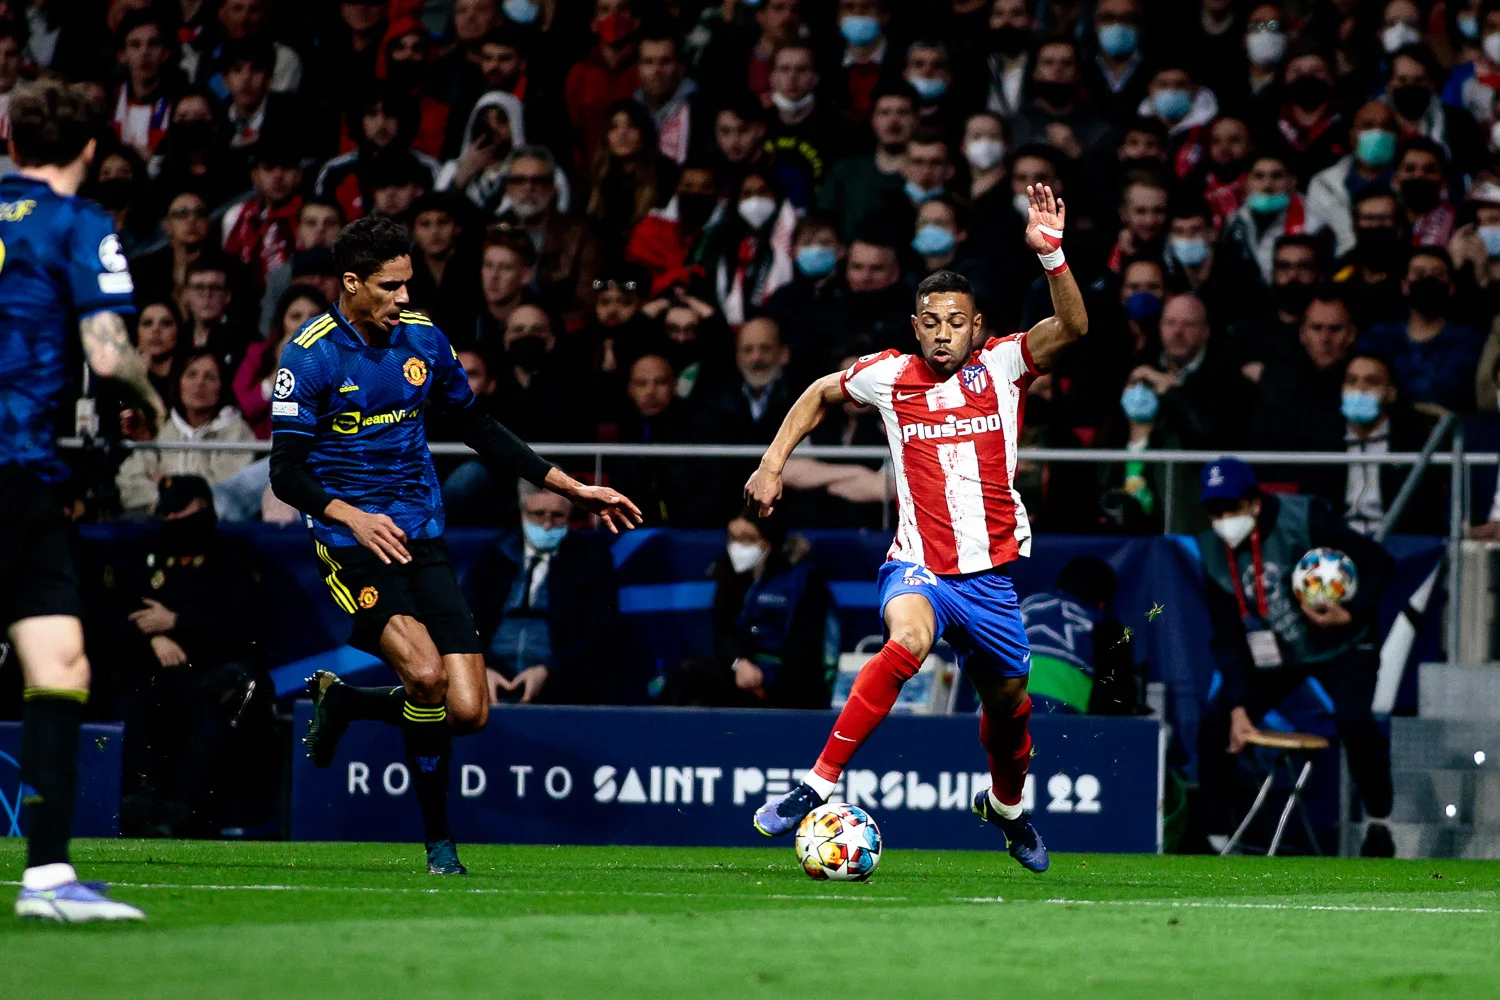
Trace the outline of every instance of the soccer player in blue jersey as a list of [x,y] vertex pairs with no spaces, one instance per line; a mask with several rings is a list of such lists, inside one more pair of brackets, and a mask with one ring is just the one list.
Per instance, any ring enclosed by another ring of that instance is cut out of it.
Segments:
[[514,474],[599,516],[612,531],[635,527],[642,519],[635,505],[614,490],[579,483],[544,460],[476,405],[455,350],[427,317],[407,310],[412,241],[405,229],[388,219],[367,216],[342,229],[332,249],[342,288],[337,305],[305,324],[284,350],[273,386],[271,479],[275,495],[305,513],[332,597],[353,619],[352,645],[385,659],[402,679],[402,688],[356,688],[323,671],[308,680],[316,711],[305,742],[314,765],[327,767],[350,720],[377,719],[402,728],[408,765],[425,826],[429,872],[464,875],[448,825],[446,803],[451,735],[479,731],[487,722],[488,696],[480,636],[454,577],[442,537],[445,512],[423,425],[424,405],[443,409],[461,428],[464,441],[497,469],[495,478]]
[[24,692],[21,778],[28,828],[27,866],[15,908],[17,916],[67,922],[144,919],[141,910],[110,898],[97,883],[80,883],[69,859],[68,844],[76,788],[78,735],[90,682],[66,520],[54,487],[68,473],[54,451],[67,381],[68,338],[78,329],[87,361],[97,375],[114,378],[131,387],[159,426],[164,409],[147,376],[147,366],[131,345],[124,317],[133,313],[131,278],[110,218],[97,204],[75,197],[96,151],[97,114],[86,97],[53,82],[20,87],[11,101],[9,153],[19,170],[0,179],[0,622],[22,666]]

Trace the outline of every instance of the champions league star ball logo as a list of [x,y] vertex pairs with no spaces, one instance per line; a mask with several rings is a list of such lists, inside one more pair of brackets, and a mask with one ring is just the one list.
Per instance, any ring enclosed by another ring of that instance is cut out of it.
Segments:
[[965,367],[960,371],[962,382],[965,389],[973,393],[983,393],[988,385],[988,375],[985,366],[981,364],[973,364]]
[[273,388],[273,394],[276,399],[283,400],[290,396],[294,390],[295,384],[294,374],[288,369],[284,367],[278,370],[275,376]]

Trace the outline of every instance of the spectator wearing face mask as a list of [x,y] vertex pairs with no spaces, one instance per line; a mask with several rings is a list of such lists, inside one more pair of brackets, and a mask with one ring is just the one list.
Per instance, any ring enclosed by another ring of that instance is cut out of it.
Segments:
[[945,42],[932,38],[915,40],[907,49],[902,79],[917,93],[919,99],[918,116],[921,124],[951,135],[958,131],[965,108],[954,84],[955,78],[950,49]]
[[[1051,38],[1038,43],[1032,61],[1025,106],[1011,120],[1013,141],[1018,147],[1034,143],[1050,145],[1066,158],[1086,165],[1099,162],[1098,157],[1113,139],[1113,131],[1093,101],[1086,101],[1077,47],[1070,39]],[[1134,0],[1107,0],[1111,4],[1134,7]],[[1132,111],[1141,100],[1139,95],[1127,105]]]
[[860,129],[869,123],[874,105],[874,98],[883,76],[887,75],[899,54],[888,38],[887,31],[891,17],[888,0],[838,0],[838,26],[843,45],[839,71],[833,78],[833,93],[837,104],[841,107],[850,126]]
[[[1340,443],[1351,454],[1376,456],[1422,450],[1432,424],[1405,406],[1396,388],[1394,370],[1390,359],[1372,352],[1355,352],[1344,366],[1340,404],[1343,427],[1308,427],[1303,430],[1318,441],[1310,449],[1336,451]],[[1373,535],[1384,519],[1410,470],[1400,466],[1370,464],[1326,467],[1305,467],[1301,478],[1305,491],[1325,496],[1353,530],[1367,536]],[[1440,476],[1424,476],[1394,527],[1394,533],[1436,535],[1446,532],[1445,485]]]
[[779,518],[752,519],[738,515],[728,522],[726,551],[708,571],[714,583],[714,653],[710,659],[685,661],[674,670],[661,699],[665,704],[711,707],[824,709],[830,704],[832,666],[825,657],[831,627],[828,589],[809,558],[810,546],[801,536],[786,534]]
[[775,162],[781,186],[787,199],[799,209],[814,204],[829,169],[840,157],[848,144],[845,136],[846,122],[838,113],[820,102],[818,91],[820,80],[811,46],[801,42],[792,42],[777,49],[771,64],[767,146]]
[[1434,142],[1419,136],[1405,141],[1398,148],[1393,180],[1406,216],[1406,229],[1410,233],[1412,246],[1447,247],[1456,225],[1457,212],[1449,198],[1447,159],[1441,147]]
[[609,668],[619,660],[618,651],[609,644],[618,642],[618,588],[607,534],[571,530],[569,523],[574,513],[568,500],[521,481],[519,485],[520,534],[506,533],[469,575],[467,589],[483,648],[492,706],[512,700],[522,703],[598,704],[609,696]]
[[635,12],[632,0],[594,0],[590,29],[596,42],[584,58],[573,65],[566,76],[565,101],[577,146],[576,175],[585,175],[610,127],[610,118],[619,102],[630,99],[640,85],[637,38],[641,22]]
[[988,42],[985,60],[988,71],[988,85],[985,104],[987,111],[1006,120],[1021,108],[1033,35],[1036,26],[1033,5],[1024,0],[999,0],[988,5]]
[[1387,67],[1386,94],[1395,112],[1398,135],[1405,137],[1426,137],[1444,149],[1457,174],[1469,174],[1479,168],[1487,155],[1485,136],[1470,113],[1458,107],[1446,106],[1439,101],[1436,93],[1441,71],[1427,49],[1418,43],[1402,47],[1392,54]]
[[909,142],[901,170],[903,181],[903,196],[887,206],[880,216],[881,221],[895,226],[902,231],[912,231],[914,218],[922,205],[944,195],[955,170],[948,144],[939,131],[922,125]]
[[[1244,751],[1259,719],[1314,675],[1334,703],[1335,720],[1368,822],[1362,855],[1391,857],[1395,850],[1385,821],[1391,812],[1392,796],[1389,749],[1370,711],[1379,663],[1375,635],[1377,611],[1391,571],[1391,560],[1381,547],[1350,530],[1323,499],[1263,493],[1250,466],[1236,459],[1221,458],[1203,467],[1201,503],[1213,524],[1197,538],[1204,565],[1205,592],[1213,634],[1211,647],[1223,684],[1200,729],[1200,799],[1211,846],[1222,847],[1232,826],[1230,811],[1237,772],[1233,756]],[[1322,546],[1348,555],[1355,565],[1359,587],[1345,603],[1301,603],[1294,596],[1289,577],[1304,553]]]
[[1318,49],[1305,43],[1297,43],[1288,54],[1280,87],[1281,102],[1275,122],[1279,147],[1288,167],[1302,187],[1316,173],[1327,168],[1349,152],[1346,121],[1340,114],[1334,92],[1334,71],[1327,57]]
[[1246,378],[1258,382],[1265,369],[1283,363],[1296,353],[1297,332],[1307,306],[1326,279],[1326,241],[1315,236],[1290,235],[1279,238],[1274,252],[1272,278],[1268,299],[1248,315],[1235,321],[1230,328],[1236,358]]
[[1216,304],[1219,283],[1214,281],[1215,236],[1212,226],[1210,208],[1200,199],[1180,198],[1169,205],[1164,258],[1168,283],[1177,289],[1191,291],[1197,294],[1212,306]]
[[502,344],[505,355],[494,371],[497,417],[519,436],[524,432],[529,440],[575,441],[593,439],[595,431],[592,406],[579,406],[580,393],[588,393],[591,379],[560,346],[551,316],[539,306],[524,303],[515,309],[506,322]]
[[759,168],[746,173],[732,205],[727,207],[721,219],[706,236],[701,261],[719,308],[732,327],[738,327],[767,303],[772,295],[795,276],[792,242],[798,216],[793,205],[783,197],[773,173]]
[[1327,220],[1336,240],[1336,253],[1342,256],[1354,248],[1353,202],[1356,195],[1369,188],[1388,188],[1391,182],[1397,142],[1394,111],[1385,102],[1369,101],[1359,107],[1351,121],[1348,140],[1349,152],[1332,165],[1313,176],[1308,186],[1307,203],[1312,212]]
[[1134,112],[1141,117],[1158,119],[1167,130],[1169,143],[1174,149],[1186,142],[1200,142],[1198,132],[1216,118],[1219,112],[1219,103],[1213,91],[1196,83],[1189,70],[1181,66],[1158,66],[1150,78],[1145,96]]
[[1286,58],[1289,46],[1289,31],[1291,24],[1283,7],[1273,3],[1257,3],[1250,9],[1242,38],[1243,47],[1236,60],[1243,68],[1243,74],[1235,82],[1233,103],[1238,107],[1254,106],[1261,110],[1273,94],[1279,69]]
[[1500,84],[1500,6],[1492,2],[1483,2],[1477,11],[1462,11],[1457,15],[1461,19],[1466,17],[1473,23],[1474,37],[1464,36],[1466,51],[1473,57],[1453,66],[1440,96],[1443,106],[1461,107],[1474,117],[1477,123],[1487,127],[1494,121],[1493,106]]
[[1082,81],[1089,94],[1097,101],[1106,117],[1116,121],[1123,120],[1145,100],[1150,75],[1142,45],[1143,24],[1141,6],[1138,0],[1099,0],[1094,9],[1091,35],[1093,58],[1088,62]]
[[1496,305],[1500,292],[1500,184],[1485,178],[1470,193],[1470,207],[1475,219],[1458,230],[1452,245],[1455,263],[1460,269],[1459,282],[1471,304],[1470,312],[1477,315],[1480,321],[1489,320],[1489,331],[1475,376],[1476,398],[1480,411],[1492,412],[1496,404],[1491,376],[1496,360],[1500,358],[1500,325],[1495,324],[1492,317],[1500,313]]
[[1398,198],[1387,188],[1371,186],[1362,190],[1354,198],[1352,207],[1354,248],[1335,265],[1333,280],[1344,291],[1357,325],[1364,329],[1399,314],[1405,305],[1400,285],[1410,247],[1405,228],[1405,214],[1401,211]]
[[1328,223],[1309,208],[1296,189],[1296,180],[1280,155],[1262,154],[1253,161],[1247,180],[1247,195],[1244,205],[1230,217],[1225,227],[1218,267],[1244,289],[1267,288],[1273,283],[1275,246],[1282,236],[1316,233],[1328,227]]
[[1474,410],[1474,371],[1478,364],[1484,341],[1474,329],[1451,320],[1453,285],[1451,264],[1445,251],[1435,248],[1418,248],[1408,261],[1402,288],[1410,310],[1405,322],[1389,322],[1373,327],[1360,339],[1360,347],[1389,356],[1395,367],[1398,392],[1417,409],[1434,415],[1446,411],[1465,413]]
[[872,153],[846,155],[832,166],[818,197],[818,206],[833,215],[841,233],[855,233],[865,220],[901,197],[905,180],[904,166],[909,142],[917,126],[917,97],[906,83],[885,84],[872,95],[872,110],[868,126],[875,140]]
[[718,210],[717,183],[712,170],[705,164],[688,162],[678,178],[675,194],[664,208],[654,210],[634,227],[625,250],[625,259],[641,263],[651,273],[651,295],[660,295],[671,287],[684,287],[701,282],[706,273],[698,262],[705,240],[706,229]]
[[776,321],[789,346],[798,378],[825,367],[823,335],[837,322],[847,291],[839,273],[848,249],[840,238],[837,227],[829,213],[813,209],[799,220],[793,236],[796,277],[776,292],[767,302],[764,312]]
[[[1122,463],[1104,463],[1099,467],[1096,494],[1102,497],[1097,522],[1127,534],[1196,531],[1202,527],[1194,509],[1195,491],[1190,468],[1177,467],[1172,484],[1166,483],[1164,465],[1128,459]],[[1139,453],[1150,451],[1196,449],[1208,444],[1197,432],[1194,416],[1183,408],[1181,395],[1158,394],[1151,381],[1135,372],[1118,397],[1118,408],[1105,425],[1096,446]],[[1173,522],[1166,522],[1167,505],[1164,490],[1172,489]]]
[[982,220],[992,217],[1002,218],[1011,207],[1006,174],[1006,158],[1008,127],[1004,118],[991,110],[970,115],[965,125],[960,149],[963,164],[967,169],[967,183],[962,190],[973,208],[976,217]]

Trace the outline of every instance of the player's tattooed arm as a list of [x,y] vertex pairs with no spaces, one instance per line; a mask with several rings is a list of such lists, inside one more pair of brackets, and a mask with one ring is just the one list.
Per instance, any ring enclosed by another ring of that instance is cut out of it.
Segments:
[[[1071,270],[1061,263],[1056,271],[1048,268],[1047,277],[1055,314],[1039,323],[1026,334],[1027,348],[1036,366],[1043,371],[1048,370],[1062,351],[1075,340],[1087,333],[1088,319],[1081,292]],[[1028,224],[1025,235],[1027,245],[1041,256],[1055,252],[1061,258],[1061,239],[1065,227],[1066,211],[1064,202],[1054,195],[1050,187],[1027,187],[1030,201]],[[1048,259],[1043,256],[1044,267]]]
[[165,407],[150,380],[146,362],[131,343],[124,319],[117,312],[102,310],[85,317],[80,323],[80,334],[86,357],[93,372],[101,377],[115,379],[129,386],[151,410],[151,431],[159,428],[165,417]]
[[836,372],[814,381],[802,394],[787,414],[773,441],[764,454],[759,467],[747,482],[744,493],[747,503],[756,507],[760,516],[768,516],[781,496],[783,483],[782,475],[788,460],[798,444],[821,423],[829,409],[843,403],[842,372]]

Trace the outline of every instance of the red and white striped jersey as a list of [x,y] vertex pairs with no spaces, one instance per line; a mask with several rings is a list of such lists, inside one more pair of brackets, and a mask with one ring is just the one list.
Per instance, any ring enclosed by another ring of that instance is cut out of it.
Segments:
[[1022,501],[1013,484],[1027,387],[1039,375],[1022,334],[989,339],[954,376],[942,380],[921,357],[892,350],[859,359],[841,378],[843,392],[854,402],[878,407],[892,455],[898,498],[898,526],[888,558],[911,562],[945,575],[979,573],[1029,554],[1031,530]]

